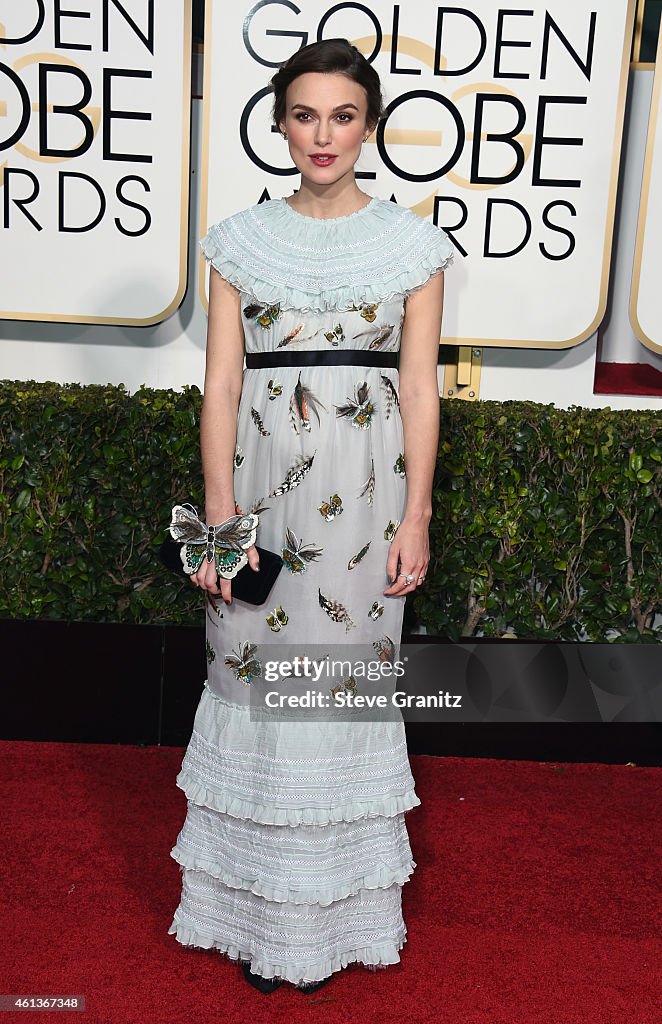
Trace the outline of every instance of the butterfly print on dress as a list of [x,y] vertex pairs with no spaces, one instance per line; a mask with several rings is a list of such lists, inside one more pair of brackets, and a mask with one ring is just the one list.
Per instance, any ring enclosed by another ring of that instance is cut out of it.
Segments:
[[395,650],[395,646],[393,640],[389,636],[385,634],[379,640],[374,641],[372,645],[381,661],[392,662]]
[[232,649],[232,655],[225,655],[225,663],[228,668],[232,669],[237,679],[248,686],[253,678],[262,674],[262,670],[261,663],[253,657],[257,649],[257,644],[245,643],[240,643],[238,652]]
[[353,695],[357,693],[357,686],[355,677],[351,674],[347,679],[331,688],[330,692],[335,701],[336,695],[342,692],[350,693]]
[[254,303],[244,307],[243,312],[246,319],[254,320],[264,329],[268,329],[279,319],[282,314],[280,303],[270,305],[259,303]]
[[305,544],[297,538],[296,534],[288,527],[286,527],[286,538],[285,545],[282,549],[282,560],[291,573],[296,574],[302,573],[305,569],[308,562],[319,559],[323,552],[323,548],[317,547],[311,543]]
[[360,312],[361,317],[365,319],[368,322],[372,323],[376,318],[377,309],[379,308],[379,304],[375,304],[361,303],[358,307],[355,305],[350,306],[350,311],[356,311]]
[[274,632],[279,632],[287,623],[290,620],[281,605],[280,607],[275,608],[272,614],[266,616],[266,621],[270,628]]
[[342,500],[339,495],[335,494],[330,497],[328,502],[324,502],[319,505],[318,509],[325,521],[330,522],[343,512]]
[[384,539],[388,541],[392,541],[395,535],[400,524],[400,521],[396,519],[397,520],[390,520],[387,526],[384,531]]
[[359,429],[366,429],[370,427],[372,417],[376,409],[370,398],[370,386],[364,381],[360,384],[355,385],[355,392],[354,399],[347,397],[347,404],[336,406],[336,416],[350,418],[353,426]]
[[345,335],[342,327],[339,323],[330,331],[324,333],[326,340],[331,344],[336,347],[345,340]]

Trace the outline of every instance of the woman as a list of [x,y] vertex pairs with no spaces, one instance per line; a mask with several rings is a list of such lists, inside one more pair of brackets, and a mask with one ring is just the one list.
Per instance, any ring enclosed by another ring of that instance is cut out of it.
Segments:
[[[266,604],[258,607],[232,598],[232,579],[218,579],[215,562],[204,559],[192,579],[208,596],[207,652],[210,671],[177,783],[188,797],[187,817],[172,854],[182,868],[184,890],[170,930],[182,944],[217,949],[242,962],[245,976],[259,991],[270,992],[286,981],[310,993],[351,962],[376,970],[397,961],[406,936],[400,890],[415,868],[403,816],[419,802],[408,762],[403,721],[336,721],[316,717],[256,721],[248,712],[264,684],[264,659],[287,649],[316,656],[336,645],[363,646],[384,661],[397,659],[405,598],[424,582],[429,560],[428,526],[439,429],[439,399],[436,373],[445,270],[453,249],[445,233],[399,205],[366,196],[356,185],[354,165],[383,112],[379,75],[347,40],[328,40],[299,49],[273,77],[274,119],[301,174],[301,188],[290,198],[267,201],[215,224],[201,243],[211,269],[207,361],[201,431],[207,524],[221,524],[237,514],[258,516],[257,544],[280,553],[284,564]],[[338,684],[347,692],[367,688],[352,675]],[[255,543],[246,552],[251,569],[259,571]]]

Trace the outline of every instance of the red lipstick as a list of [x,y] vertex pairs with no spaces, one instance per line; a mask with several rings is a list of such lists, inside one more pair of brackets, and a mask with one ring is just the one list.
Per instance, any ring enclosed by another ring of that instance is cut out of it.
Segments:
[[322,166],[330,166],[334,162],[337,157],[335,154],[330,154],[317,153],[309,155],[311,160],[316,166],[324,167]]

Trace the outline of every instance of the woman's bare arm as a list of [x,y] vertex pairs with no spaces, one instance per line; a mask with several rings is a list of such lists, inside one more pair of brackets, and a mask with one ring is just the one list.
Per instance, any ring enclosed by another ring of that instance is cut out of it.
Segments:
[[[212,267],[210,272],[209,307],[204,395],[200,423],[200,439],[205,488],[205,520],[210,525],[217,525],[235,514],[235,501],[233,479],[238,411],[243,382],[244,340],[239,292]],[[202,588],[218,594],[216,566],[205,559],[192,580]],[[220,591],[225,601],[231,597],[231,581],[221,580]],[[257,553],[253,547],[247,551],[250,565],[257,564]]]
[[[444,274],[440,273],[431,277],[426,284],[409,295],[406,301],[399,367],[399,389],[400,411],[403,423],[407,490],[407,503],[404,517],[391,544],[386,569],[388,577],[396,576],[393,584],[383,593],[389,596],[414,591],[416,580],[410,585],[396,573],[412,574],[417,578],[426,574],[429,562],[429,541],[428,530],[432,512],[432,489],[439,439],[439,398],[437,369],[443,302]],[[398,571],[398,557],[401,564]]]

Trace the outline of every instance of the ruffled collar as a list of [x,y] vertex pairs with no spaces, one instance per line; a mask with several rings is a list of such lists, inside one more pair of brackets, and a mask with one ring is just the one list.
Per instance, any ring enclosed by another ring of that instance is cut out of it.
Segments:
[[241,291],[261,302],[302,310],[348,309],[363,302],[380,302],[397,295],[405,295],[425,282],[432,273],[445,269],[453,259],[453,246],[443,230],[422,219],[407,208],[375,197],[357,212],[336,218],[316,218],[298,213],[283,198],[266,201],[242,211],[212,226],[201,243],[204,254],[221,275]]

